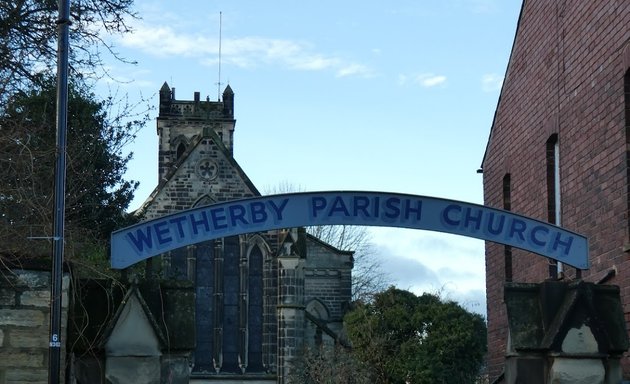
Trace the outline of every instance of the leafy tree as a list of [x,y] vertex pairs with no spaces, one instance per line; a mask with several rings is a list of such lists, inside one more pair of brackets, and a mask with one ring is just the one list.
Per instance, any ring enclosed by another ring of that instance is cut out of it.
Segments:
[[359,303],[345,318],[346,328],[357,358],[372,369],[376,383],[453,384],[474,383],[479,375],[486,349],[486,326],[482,316],[468,312],[456,303],[451,301],[443,301],[437,296],[425,293],[421,297],[409,292],[392,287],[376,295],[371,303],[363,304]]
[[[137,186],[136,182],[124,180],[123,175],[131,155],[122,153],[124,145],[134,138],[134,133],[146,122],[147,116],[140,116],[135,119],[124,120],[131,115],[124,108],[125,103],[120,103],[112,98],[99,102],[85,86],[71,81],[69,88],[66,175],[66,248],[74,251],[106,242],[112,230],[127,224],[134,219],[125,214]],[[19,91],[13,95],[0,115],[0,177],[3,181],[0,185],[0,253],[5,256],[48,251],[49,247],[46,241],[28,239],[34,237],[48,237],[52,232],[55,155],[56,150],[55,83],[50,79],[40,87],[31,91]],[[110,114],[113,106],[124,109]]]
[[[57,46],[58,0],[6,0],[0,2],[0,102],[0,107],[4,107],[7,97],[19,90],[26,90],[34,84],[41,85],[47,75],[55,73]],[[102,64],[101,52],[105,51],[117,56],[113,46],[105,40],[105,36],[112,34],[123,34],[131,31],[127,21],[136,17],[132,9],[133,0],[83,0],[71,1],[70,50],[70,67],[76,76],[102,75],[106,73]]]

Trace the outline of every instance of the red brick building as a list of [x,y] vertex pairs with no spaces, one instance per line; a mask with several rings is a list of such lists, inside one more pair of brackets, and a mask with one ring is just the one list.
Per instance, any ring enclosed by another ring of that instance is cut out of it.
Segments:
[[[491,383],[503,370],[507,339],[506,311],[503,302],[503,285],[504,281],[539,282],[549,279],[573,279],[580,277],[587,281],[620,286],[626,322],[630,322],[630,64],[630,0],[524,0],[509,63],[482,165],[485,204],[551,222],[589,237],[591,269],[578,273],[574,268],[556,264],[542,257],[498,244],[486,243],[486,279],[488,310],[489,371]],[[627,355],[623,360],[624,378],[630,378],[630,360]]]

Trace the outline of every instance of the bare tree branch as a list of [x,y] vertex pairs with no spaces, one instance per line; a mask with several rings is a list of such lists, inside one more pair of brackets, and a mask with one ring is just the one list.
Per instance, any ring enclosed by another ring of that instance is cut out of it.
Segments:
[[[56,63],[58,9],[57,0],[9,0],[0,2],[0,107],[4,107],[8,96],[20,90],[26,90],[34,84],[41,84],[48,74],[53,74]],[[115,58],[122,59],[116,53],[112,44],[107,42],[103,37],[108,35],[129,33],[131,30],[128,21],[138,17],[132,9],[133,0],[83,0],[79,2],[72,2],[70,36],[70,68],[75,77],[96,76],[105,73],[101,56],[102,48]]]
[[[386,289],[391,285],[390,277],[384,272],[380,261],[376,258],[368,229],[360,226],[338,225],[340,226],[311,226],[306,229],[308,233],[340,250],[347,251],[354,251],[354,266],[352,274],[352,290],[353,300],[370,301],[373,295]],[[285,181],[273,188],[268,194],[272,194],[296,192],[302,188],[294,187],[289,181]]]

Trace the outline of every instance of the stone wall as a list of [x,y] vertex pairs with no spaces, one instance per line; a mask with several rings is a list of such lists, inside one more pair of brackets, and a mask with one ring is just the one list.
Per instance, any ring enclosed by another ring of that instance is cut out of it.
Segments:
[[289,375],[294,361],[299,355],[303,348],[304,324],[304,303],[303,288],[304,284],[303,269],[304,260],[293,254],[291,255],[283,255],[278,258],[279,268],[279,283],[278,316],[278,360],[277,364],[278,374],[278,383],[283,384]]
[[[214,134],[210,134],[210,137],[198,138],[191,141],[189,154],[187,151],[185,161],[169,171],[150,199],[150,203],[143,207],[146,219],[152,219],[191,208],[197,204],[208,204],[214,202],[227,201],[256,196],[258,192],[236,164],[234,160],[218,142],[219,138]],[[214,172],[204,171],[205,168],[211,168]],[[178,122],[168,122],[172,125],[177,126]],[[205,201],[209,198],[213,199]]]
[[[50,310],[50,272],[16,269],[14,270],[3,270],[0,275],[0,384],[19,383],[48,383],[49,326]],[[63,279],[62,320],[62,376],[64,371],[64,364],[66,332],[68,301],[69,276],[65,275]]]
[[315,239],[311,238],[307,243],[307,258],[304,273],[304,299],[306,304],[314,299],[321,301],[326,307],[329,314],[329,320],[340,324],[351,300],[351,272],[353,264],[352,257],[353,252],[341,252],[335,250],[336,253],[331,252],[331,247]]
[[629,343],[618,287],[578,281],[568,282],[549,281],[539,284],[507,283],[505,289],[505,299],[508,313],[509,339],[505,372],[505,384],[618,384],[622,382],[620,362],[623,353],[628,349]]

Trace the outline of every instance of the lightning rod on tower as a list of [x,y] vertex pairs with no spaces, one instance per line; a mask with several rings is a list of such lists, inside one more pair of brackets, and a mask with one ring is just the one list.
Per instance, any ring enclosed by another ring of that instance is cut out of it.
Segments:
[[219,25],[219,39],[218,60],[218,79],[217,86],[218,90],[217,99],[219,101],[221,101],[220,95],[221,95],[221,51],[222,29],[222,12],[220,12]]

